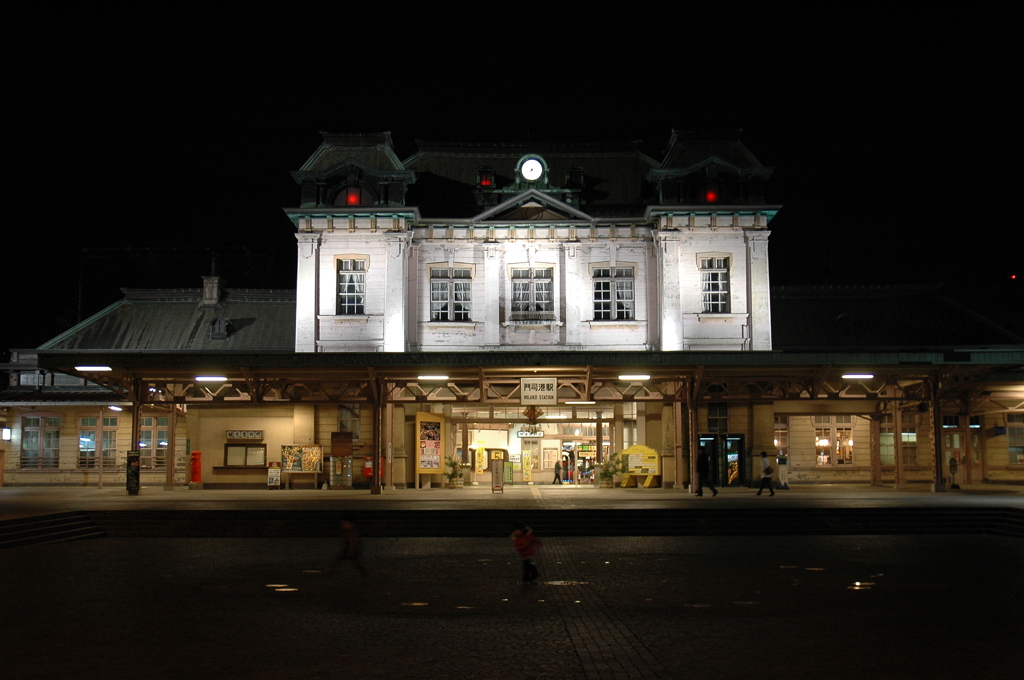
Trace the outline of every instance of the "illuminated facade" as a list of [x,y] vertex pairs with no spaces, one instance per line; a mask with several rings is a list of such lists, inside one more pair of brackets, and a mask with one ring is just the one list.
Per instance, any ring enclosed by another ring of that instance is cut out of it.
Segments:
[[[4,468],[8,484],[93,484],[106,463],[116,484],[127,448],[143,449],[143,482],[168,486],[185,483],[190,452],[201,451],[202,487],[266,488],[268,464],[282,462],[284,447],[316,447],[331,460],[352,458],[355,483],[400,487],[446,484],[447,459],[459,462],[466,483],[488,483],[490,455],[512,464],[514,482],[550,483],[561,462],[573,483],[595,481],[593,470],[614,453],[632,449],[650,470],[641,483],[688,490],[700,450],[710,455],[715,486],[745,487],[757,482],[754,459],[764,450],[785,460],[778,483],[962,484],[1024,481],[1024,353],[1019,339],[950,304],[933,288],[771,288],[768,273],[768,228],[779,207],[764,200],[770,174],[738,140],[673,133],[663,157],[654,160],[632,144],[442,144],[421,141],[411,157],[399,160],[388,133],[365,135],[324,134],[321,145],[294,176],[300,188],[299,206],[285,209],[297,232],[296,291],[221,290],[215,276],[196,291],[138,291],[8,366],[12,382],[0,398],[12,435]],[[295,484],[349,483],[327,474],[294,474]]]

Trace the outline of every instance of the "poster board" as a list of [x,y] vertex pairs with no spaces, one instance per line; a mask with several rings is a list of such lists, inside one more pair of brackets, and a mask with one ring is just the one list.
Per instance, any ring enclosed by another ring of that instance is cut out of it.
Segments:
[[300,472],[322,472],[323,455],[322,445],[281,445],[281,468],[283,473]]
[[641,445],[634,445],[622,451],[621,458],[626,462],[626,474],[641,475],[661,475],[661,458],[655,449]]
[[281,463],[277,462],[270,462],[267,469],[268,477],[268,490],[279,489],[281,488]]
[[445,472],[445,465],[447,434],[447,423],[444,414],[417,412],[415,419],[416,445],[416,468],[417,474],[441,474]]

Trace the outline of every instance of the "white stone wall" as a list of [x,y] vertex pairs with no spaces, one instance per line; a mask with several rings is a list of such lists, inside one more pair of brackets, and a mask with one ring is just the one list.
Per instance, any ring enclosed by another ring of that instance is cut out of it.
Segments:
[[[402,220],[386,218],[303,218],[299,220],[296,338],[296,351],[470,351],[507,349],[624,350],[770,350],[770,302],[767,257],[767,233],[760,215],[691,216],[684,225],[677,218],[661,217],[658,231],[642,225],[609,225],[597,224],[477,226],[463,223],[419,225],[409,230]],[[554,321],[526,323],[511,320],[513,267],[553,267]],[[470,268],[472,272],[472,309],[470,320],[432,321],[430,317],[430,266]],[[594,320],[593,269],[619,266],[634,268],[634,319],[625,320]],[[337,260],[345,258],[365,258],[365,314],[337,315]],[[715,314],[702,312],[700,260],[703,256],[729,258],[729,312]]]

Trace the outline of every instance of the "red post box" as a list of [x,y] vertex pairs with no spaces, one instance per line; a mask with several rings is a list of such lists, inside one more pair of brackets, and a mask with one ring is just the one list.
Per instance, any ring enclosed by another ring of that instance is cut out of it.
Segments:
[[201,483],[201,461],[202,451],[193,451],[191,454],[191,474],[190,481],[196,483]]
[[364,457],[363,474],[364,477],[373,477],[373,457]]

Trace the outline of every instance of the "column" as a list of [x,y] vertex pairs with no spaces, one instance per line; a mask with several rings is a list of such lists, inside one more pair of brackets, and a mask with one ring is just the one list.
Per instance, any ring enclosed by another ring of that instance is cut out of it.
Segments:
[[747,290],[749,303],[748,310],[750,322],[751,350],[771,350],[771,320],[770,287],[768,261],[768,237],[770,232],[766,230],[745,231],[745,238],[747,246],[747,265],[748,275]]
[[677,231],[658,232],[658,250],[660,285],[660,319],[659,328],[660,350],[665,351],[678,351],[684,349],[680,271],[680,254],[681,236]]
[[298,242],[296,293],[295,352],[315,352],[317,336],[319,252],[320,248],[320,236],[314,233],[304,232],[296,234]]
[[406,351],[407,323],[407,307],[408,303],[406,287],[407,277],[409,232],[388,232],[385,234],[387,255],[386,260],[383,331],[383,351],[388,352],[402,352]]

